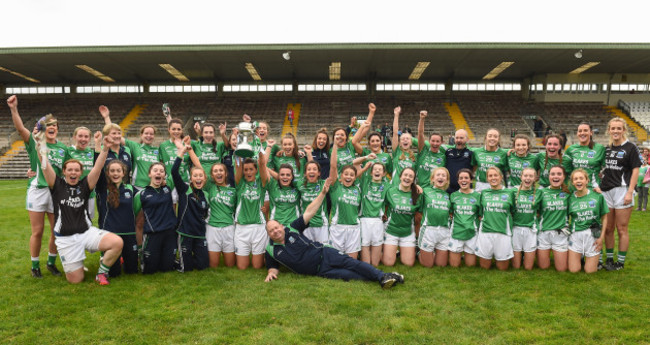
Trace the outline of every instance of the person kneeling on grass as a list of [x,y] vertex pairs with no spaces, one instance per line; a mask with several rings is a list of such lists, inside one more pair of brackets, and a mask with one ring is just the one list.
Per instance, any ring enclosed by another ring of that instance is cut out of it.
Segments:
[[265,281],[270,282],[278,277],[280,264],[284,265],[297,274],[314,275],[332,279],[355,280],[374,280],[379,282],[384,289],[390,288],[397,283],[404,283],[403,276],[395,272],[391,273],[385,273],[369,264],[355,259],[321,243],[313,241],[304,236],[303,232],[309,225],[309,220],[315,215],[327,193],[331,181],[327,180],[318,196],[305,210],[303,214],[291,223],[290,227],[285,227],[275,220],[270,220],[265,226],[270,239],[266,249],[266,264],[268,271]]

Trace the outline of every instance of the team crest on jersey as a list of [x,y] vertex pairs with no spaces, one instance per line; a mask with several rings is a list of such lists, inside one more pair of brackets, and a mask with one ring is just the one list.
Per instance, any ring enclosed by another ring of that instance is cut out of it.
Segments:
[[594,158],[595,156],[595,151],[589,151],[587,157],[590,158]]
[[437,158],[436,161],[437,164],[441,164],[442,163],[442,159],[441,158]]
[[471,204],[475,204],[476,203],[476,199],[472,198],[470,198],[469,201]]
[[229,196],[232,196],[233,192],[232,191],[228,191],[225,193]]
[[94,155],[90,152],[88,152],[86,156],[88,157],[86,158],[92,158],[93,156]]
[[449,200],[449,195],[444,195],[444,199],[447,200]]
[[352,192],[354,193],[352,194],[356,194],[354,195],[358,194],[358,192],[355,188]]
[[523,165],[522,163],[523,168],[526,168],[530,166],[530,163],[528,162],[523,162]]
[[168,187],[166,185],[163,189],[164,193],[169,193],[170,191]]
[[616,158],[620,158],[619,159],[624,157],[625,152],[624,151],[620,151],[616,153]]
[[559,195],[560,198],[565,198],[567,194],[564,192],[560,192]]
[[464,152],[464,157],[467,158],[469,157],[469,152]]
[[493,156],[493,160],[496,164],[497,163],[500,161],[500,157],[496,156],[494,158]]
[[320,185],[316,185],[314,188],[315,191],[319,191],[320,189]]
[[130,199],[131,197],[131,193],[128,191],[126,191],[124,195],[124,196],[126,199]]
[[128,161],[128,155],[127,154],[123,154],[123,159]]
[[295,238],[293,236],[289,236],[289,242],[293,244],[294,242],[295,244]]
[[590,200],[588,204],[589,204],[589,207],[593,208],[597,205],[596,204],[594,200]]
[[64,155],[64,151],[63,149],[59,149],[58,152],[61,157],[65,156]]
[[501,195],[501,199],[502,201],[506,201],[507,199],[507,195]]
[[207,206],[205,201],[201,201],[201,208],[203,209],[207,208]]
[[158,153],[158,150],[154,150],[153,153],[153,154],[158,155],[159,151]]
[[529,197],[528,195],[528,200],[532,202],[534,198],[533,194],[532,196],[531,194]]

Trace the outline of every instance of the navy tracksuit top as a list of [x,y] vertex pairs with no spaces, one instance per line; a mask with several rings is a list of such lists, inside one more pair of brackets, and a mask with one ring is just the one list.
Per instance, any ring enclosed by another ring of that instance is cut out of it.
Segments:
[[292,222],[289,227],[285,227],[285,244],[276,244],[270,238],[266,250],[265,256],[267,269],[273,268],[278,269],[280,264],[285,266],[294,272],[299,274],[314,275],[318,274],[322,260],[323,243],[315,242],[305,237],[302,232],[308,227],[302,216]]
[[172,177],[179,197],[178,204],[178,211],[177,232],[192,237],[205,238],[205,221],[208,215],[209,205],[204,194],[203,190],[192,191],[191,187],[183,181],[179,171],[182,160],[177,157],[172,168]]

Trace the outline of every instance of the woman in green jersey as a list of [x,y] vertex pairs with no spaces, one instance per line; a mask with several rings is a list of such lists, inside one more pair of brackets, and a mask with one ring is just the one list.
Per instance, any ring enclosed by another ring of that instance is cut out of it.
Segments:
[[530,139],[528,136],[522,134],[518,134],[514,136],[513,147],[513,152],[509,152],[508,161],[509,183],[509,187],[515,187],[520,185],[521,181],[521,176],[524,169],[528,168],[532,168],[534,169],[537,164],[537,155],[530,153],[531,144]]
[[576,135],[578,143],[571,145],[566,151],[563,156],[563,160],[562,164],[569,175],[576,169],[581,168],[587,172],[591,183],[589,187],[598,193],[602,193],[599,186],[600,182],[599,174],[605,162],[605,147],[593,141],[593,131],[591,125],[587,122],[581,122],[578,127]]
[[511,236],[511,216],[515,209],[514,195],[513,190],[503,189],[503,175],[500,169],[494,166],[487,168],[486,175],[490,188],[481,191],[481,209],[480,213],[482,217],[478,236],[477,237],[477,248],[476,255],[480,258],[479,263],[482,268],[487,269],[491,267],[493,257],[496,261],[496,267],[500,270],[508,270],[510,260],[513,256]]
[[576,191],[570,196],[568,213],[571,222],[570,227],[571,234],[569,239],[568,266],[569,270],[574,273],[578,272],[582,269],[581,259],[583,255],[585,257],[584,270],[587,274],[597,272],[600,252],[604,243],[605,231],[607,224],[607,214],[609,210],[604,198],[601,194],[589,189],[589,175],[586,170],[579,168],[572,172],[571,177],[571,182]]
[[545,152],[538,153],[538,158],[536,168],[539,180],[539,186],[544,188],[550,186],[549,177],[550,168],[556,165],[562,165],[563,160],[562,153],[562,148],[561,144],[562,140],[560,136],[554,134],[550,134],[545,137]]
[[[199,160],[203,169],[207,174],[215,163],[220,163],[224,148],[224,142],[217,143],[216,135],[217,127],[213,124],[209,123],[205,123],[201,125],[197,122],[195,125],[195,131],[198,130],[200,137],[198,141],[191,141],[191,145]],[[213,181],[208,180],[210,184]]]
[[[34,278],[42,278],[39,258],[46,214],[52,231],[49,241],[49,251],[47,263],[47,269],[56,276],[61,274],[55,265],[57,250],[53,231],[54,227],[54,210],[51,194],[41,168],[37,150],[37,144],[34,136],[24,125],[18,111],[18,98],[13,94],[6,100],[12,115],[13,124],[24,143],[29,156],[30,169],[37,174],[29,179],[26,199],[26,207],[28,211],[31,228],[31,234],[29,242],[29,249],[31,257],[31,273]],[[62,176],[62,168],[67,147],[57,140],[58,130],[58,122],[52,115],[44,116],[37,124],[38,130],[37,136],[43,136],[48,149],[48,160],[57,176]]]
[[484,141],[484,146],[473,151],[472,160],[472,164],[476,173],[476,184],[475,189],[478,193],[484,189],[491,188],[491,184],[487,181],[486,172],[489,167],[497,167],[502,173],[504,176],[507,169],[508,163],[507,150],[500,148],[500,132],[494,128],[490,128],[486,133]]
[[[269,168],[269,173],[274,179],[279,179],[279,170],[281,165],[286,164],[290,165],[293,171],[292,173],[295,178],[298,179],[302,178],[306,161],[305,157],[300,157],[299,150],[295,136],[288,132],[281,140],[281,150],[270,157]],[[295,217],[289,221],[291,222],[296,218]],[[287,226],[289,224],[280,223]]]
[[568,201],[570,193],[564,182],[566,178],[564,168],[560,165],[556,165],[549,169],[549,187],[538,190],[535,196],[534,205],[539,218],[538,223],[538,232],[537,241],[538,245],[537,254],[538,266],[542,269],[546,269],[550,267],[550,257],[551,249],[553,252],[554,262],[556,270],[561,272],[567,270],[567,261],[568,239],[569,231],[567,217]]
[[[269,145],[264,153],[260,152],[258,161],[248,158],[242,162],[238,159],[235,165],[235,179],[237,194],[237,202],[235,218],[236,222],[235,235],[235,246],[236,264],[239,269],[245,269],[252,263],[253,268],[258,269],[262,268],[264,264],[264,255],[266,243],[268,238],[265,228],[265,220],[262,210],[267,185],[270,177],[266,168],[267,159],[274,141],[269,140]],[[257,175],[259,163],[259,175]]]
[[[91,132],[87,127],[77,127],[74,131],[72,135],[73,145],[67,148],[65,161],[72,159],[76,159],[83,165],[82,178],[87,176],[92,169],[94,164],[94,150],[89,147]],[[90,195],[88,202],[89,219],[94,219],[95,214],[96,196],[96,192],[93,190]]]
[[414,229],[414,219],[416,211],[420,209],[422,201],[421,194],[415,182],[416,177],[414,168],[406,167],[401,172],[398,185],[392,184],[386,196],[386,206],[388,210],[388,218],[386,224],[382,259],[382,263],[387,266],[392,266],[395,264],[397,250],[399,247],[401,263],[412,267],[415,263],[416,236]]
[[446,161],[444,150],[441,150],[443,139],[442,135],[438,132],[434,132],[430,134],[428,142],[425,140],[424,129],[424,121],[428,114],[428,112],[424,110],[420,112],[420,120],[418,126],[418,152],[416,163],[416,174],[418,178],[418,185],[423,188],[430,186],[431,177],[433,170],[439,167],[445,167]]
[[[177,152],[175,141],[183,139],[183,133],[182,120],[174,118],[168,121],[169,140],[162,142],[159,149],[159,160],[165,165],[166,175],[168,180],[166,185],[173,189],[172,195],[173,203],[177,205],[178,199],[178,195],[173,182],[171,179],[171,169],[175,161]],[[181,164],[179,172],[183,180],[186,184],[189,183],[189,155],[186,153]]]
[[648,150],[647,148],[643,148],[643,154],[644,158],[642,162],[642,165],[639,169],[637,184],[637,188],[638,200],[637,199],[638,206],[637,211],[646,211],[647,207],[648,199],[648,194],[650,183],[643,183],[644,178],[646,173],[650,166],[648,164],[648,158],[647,154]]
[[451,227],[452,231],[449,246],[449,264],[453,267],[460,267],[462,254],[464,252],[465,266],[475,266],[476,262],[476,236],[478,225],[480,209],[480,194],[472,189],[472,183],[473,175],[471,170],[464,168],[457,173],[457,180],[460,188],[457,192],[452,193],[450,197],[453,216]]
[[348,165],[352,165],[354,160],[356,151],[352,143],[348,139],[347,133],[344,128],[338,127],[333,130],[333,146],[330,152],[330,159],[335,145],[337,149],[337,165],[339,169],[338,173],[341,173],[342,168]]
[[400,178],[394,178],[401,176],[401,171],[405,168],[413,168],[415,172],[415,165],[417,158],[417,153],[413,147],[413,139],[411,134],[406,132],[402,133],[400,137],[398,132],[399,124],[399,117],[402,110],[399,106],[394,109],[394,116],[392,142],[394,146],[392,155],[393,159],[393,171],[392,182],[393,186],[397,186],[401,183]]
[[[322,179],[321,167],[319,163],[315,161],[310,161],[306,163],[305,170],[304,179],[298,183],[298,188],[301,204],[301,213],[304,213],[308,205],[312,203],[318,196],[323,188],[326,180]],[[309,226],[303,233],[306,237],[313,241],[327,244],[329,240],[329,229],[326,203],[322,203],[314,215],[309,222]]]
[[[384,226],[382,218],[385,210],[385,198],[390,184],[386,177],[386,170],[383,164],[378,162],[366,163],[363,168],[357,167],[361,176],[361,196],[362,194],[360,217],[361,243],[361,260],[377,267],[381,259],[382,247],[384,240]],[[372,162],[376,157],[373,152],[366,157]]]
[[426,267],[431,267],[435,264],[436,266],[443,267],[447,265],[448,261],[448,249],[451,235],[449,226],[450,222],[451,203],[449,195],[446,191],[449,185],[450,179],[449,173],[447,169],[443,167],[438,167],[433,170],[430,179],[430,186],[423,188],[423,199],[421,212],[423,213],[421,230],[419,234],[418,245],[420,249],[419,262]]
[[295,185],[294,171],[292,165],[283,162],[279,167],[276,177],[270,178],[267,188],[270,200],[270,213],[269,218],[277,221],[284,226],[287,227],[296,219],[300,216],[300,195]]
[[218,267],[222,253],[224,258],[224,264],[228,267],[234,266],[236,261],[234,237],[235,233],[234,216],[237,197],[236,189],[228,184],[228,168],[222,163],[214,163],[211,169],[211,175],[213,183],[207,187],[207,196],[210,209],[209,216],[206,226],[206,239],[208,248],[209,262],[210,267]]
[[[354,136],[351,141],[357,153],[362,156],[367,156],[372,153],[375,155],[375,158],[366,162],[366,164],[371,163],[382,163],[388,174],[392,174],[392,158],[390,154],[382,150],[382,145],[383,139],[380,133],[373,131],[367,136],[367,147],[362,147],[360,143],[361,141],[372,127],[372,122],[376,109],[375,104],[369,103],[369,112],[368,117],[358,131]],[[366,170],[368,175],[372,170]]]
[[361,175],[357,175],[357,169],[352,165],[347,165],[342,168],[340,174],[340,178],[338,178],[338,170],[337,163],[338,147],[336,143],[332,150],[330,165],[330,175],[329,180],[334,181],[329,188],[329,193],[332,203],[329,241],[331,246],[338,250],[347,254],[351,257],[356,259],[361,248],[361,236],[359,222],[359,210],[362,196],[359,184],[356,179]]
[[536,172],[534,168],[530,167],[525,167],[521,173],[520,177],[520,181],[515,199],[516,207],[513,216],[513,232],[512,243],[514,254],[512,261],[512,266],[517,269],[521,267],[522,263],[522,251],[523,253],[523,265],[526,270],[532,270],[534,264],[537,247],[537,237],[535,223],[535,217],[536,213],[534,207],[535,190],[534,185],[536,177]]

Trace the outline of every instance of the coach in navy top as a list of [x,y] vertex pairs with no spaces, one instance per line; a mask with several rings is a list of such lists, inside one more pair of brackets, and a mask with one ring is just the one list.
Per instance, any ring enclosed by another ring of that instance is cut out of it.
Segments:
[[473,152],[465,146],[468,139],[467,130],[461,129],[455,132],[455,147],[449,148],[445,151],[446,161],[446,168],[448,169],[450,176],[450,183],[446,193],[452,193],[460,189],[457,178],[457,172],[464,168],[472,170],[472,164],[471,164]]
[[268,271],[265,281],[270,282],[278,277],[280,263],[297,274],[315,275],[327,278],[349,280],[371,280],[378,281],[383,288],[389,288],[398,282],[403,282],[403,277],[397,273],[385,273],[369,264],[352,258],[345,254],[339,252],[333,248],[311,240],[304,236],[302,232],[308,227],[308,223],[320,206],[329,188],[329,182],[326,182],[320,194],[306,209],[303,215],[291,223],[290,227],[286,228],[276,221],[271,219],[267,224],[266,228],[270,239],[266,249],[266,263]]

